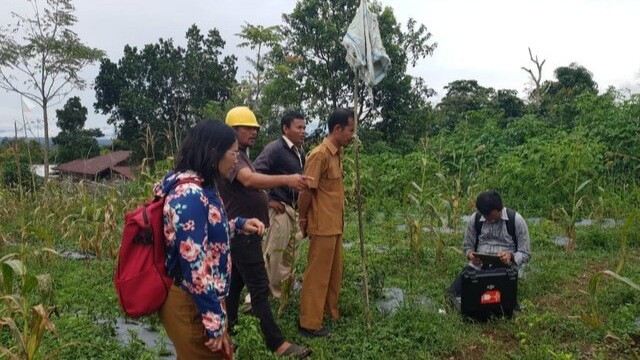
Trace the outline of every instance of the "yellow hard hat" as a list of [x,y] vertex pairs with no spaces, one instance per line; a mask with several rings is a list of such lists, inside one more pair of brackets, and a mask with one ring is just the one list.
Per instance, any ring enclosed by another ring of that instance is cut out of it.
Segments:
[[248,107],[244,106],[239,106],[233,108],[227,113],[225,123],[231,127],[240,126],[244,126],[260,128],[255,115]]

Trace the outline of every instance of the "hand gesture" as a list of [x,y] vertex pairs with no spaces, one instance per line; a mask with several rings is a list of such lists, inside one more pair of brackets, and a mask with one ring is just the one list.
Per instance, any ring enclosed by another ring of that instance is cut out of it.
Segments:
[[263,234],[265,230],[265,225],[260,220],[253,218],[249,219],[247,219],[244,224],[244,226],[242,230],[246,233],[252,234],[254,233],[258,235],[263,235]]
[[305,190],[309,188],[307,180],[308,181],[313,181],[314,179],[315,178],[305,175],[298,174],[297,174],[290,175],[289,183],[288,186],[296,190],[301,191]]

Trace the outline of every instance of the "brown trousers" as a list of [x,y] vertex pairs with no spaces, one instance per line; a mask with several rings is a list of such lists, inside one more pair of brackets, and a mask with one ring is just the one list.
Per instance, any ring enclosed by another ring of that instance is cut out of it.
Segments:
[[281,298],[281,285],[284,280],[291,276],[291,269],[295,255],[297,238],[291,234],[297,232],[296,215],[295,210],[289,205],[285,204],[285,212],[279,213],[273,209],[269,208],[269,221],[270,227],[267,234],[264,239],[262,246],[267,274],[269,279],[269,285],[272,295],[276,298]]
[[204,345],[207,339],[201,316],[197,309],[191,294],[187,293],[176,285],[172,285],[166,300],[159,312],[160,319],[163,324],[168,336],[171,340],[176,350],[177,360],[207,359],[224,360],[222,354],[213,352]]
[[343,270],[342,251],[342,234],[334,236],[311,236],[310,245],[308,253],[308,263],[304,276],[301,299],[300,326],[307,329],[317,330],[322,328],[323,314],[337,320],[340,316],[338,308],[339,291],[341,286]]

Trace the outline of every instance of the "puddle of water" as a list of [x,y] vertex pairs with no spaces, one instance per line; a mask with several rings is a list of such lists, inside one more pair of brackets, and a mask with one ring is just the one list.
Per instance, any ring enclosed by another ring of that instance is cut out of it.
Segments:
[[383,297],[376,302],[376,307],[380,312],[384,313],[388,313],[392,314],[396,312],[399,307],[401,306],[404,301],[404,290],[400,288],[393,287],[391,288],[383,288]]
[[376,253],[383,254],[388,252],[389,251],[389,247],[387,246],[378,246],[374,249]]
[[594,224],[593,220],[589,219],[578,219],[575,224],[575,226],[590,226]]
[[615,219],[614,219],[606,218],[608,219],[604,219],[600,222],[600,226],[603,228],[612,228],[616,227],[617,224]]
[[66,259],[77,260],[90,260],[95,258],[95,255],[89,254],[85,254],[80,252],[74,251],[62,251],[61,253],[60,251],[60,256]]
[[145,325],[133,320],[126,320],[118,317],[115,324],[116,336],[123,344],[129,344],[132,340],[131,332],[135,332],[138,339],[142,341],[148,349],[161,348],[165,349],[171,354],[162,354],[162,356],[175,357],[175,348],[169,339],[165,337],[160,338],[160,332],[151,330]]
[[556,236],[551,239],[552,243],[553,243],[560,246],[567,246],[569,243],[569,238],[565,236]]
[[[454,233],[455,231],[455,230],[449,227],[443,227],[441,228],[435,228],[434,227],[433,232],[438,233]],[[428,233],[432,232],[432,229],[427,227],[423,228],[422,227],[422,231],[426,233]]]

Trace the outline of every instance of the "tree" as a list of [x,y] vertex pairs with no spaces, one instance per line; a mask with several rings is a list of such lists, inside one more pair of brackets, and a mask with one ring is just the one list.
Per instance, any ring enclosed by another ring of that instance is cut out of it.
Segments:
[[31,172],[30,165],[42,163],[43,159],[42,145],[36,140],[28,140],[25,138],[19,138],[4,138],[0,143],[0,183],[7,187],[20,186],[25,189],[33,189],[36,185],[35,175]]
[[220,56],[225,43],[217,29],[210,30],[205,38],[196,25],[192,25],[186,33],[187,44],[186,48],[174,45],[173,39],[159,39],[158,43],[145,45],[142,49],[126,45],[124,49],[124,54],[117,64],[108,59],[103,59],[94,87],[96,94],[95,111],[109,116],[108,123],[116,126],[118,141],[123,147],[133,150],[138,157],[160,158],[173,154],[179,146],[181,135],[193,125],[202,112],[210,103],[223,104],[231,97],[231,91],[235,84],[236,66],[236,56]]
[[516,90],[504,89],[499,89],[491,99],[489,106],[497,113],[499,113],[501,119],[499,122],[500,127],[505,128],[511,120],[522,117],[525,111],[525,102],[519,98]]
[[486,88],[478,84],[477,80],[456,80],[444,87],[446,94],[439,103],[437,107],[443,120],[443,127],[451,130],[456,127],[458,123],[462,120],[467,112],[488,109],[490,108],[491,100],[495,94],[494,88]]
[[247,79],[252,93],[250,99],[248,99],[249,107],[255,109],[259,107],[262,90],[266,81],[264,77],[265,71],[265,53],[262,51],[267,51],[272,47],[280,43],[283,39],[279,26],[264,27],[260,25],[253,25],[248,23],[242,26],[241,33],[235,34],[244,40],[237,46],[241,48],[248,47],[252,50],[256,50],[255,58],[248,56],[246,58],[253,68],[253,72],[249,69]]
[[[300,59],[294,63],[290,63],[292,72],[291,77],[300,84],[300,91],[303,102],[300,107],[305,108],[310,120],[316,119],[323,125],[331,111],[337,107],[352,107],[355,75],[345,60],[346,51],[341,43],[343,37],[355,13],[360,1],[356,0],[303,0],[298,2],[294,10],[289,14],[283,15],[284,22],[283,31],[289,59]],[[366,96],[368,92],[362,87],[360,96],[359,111],[361,123],[364,128],[379,128],[391,143],[408,135],[412,136],[416,134],[409,128],[399,128],[405,133],[398,133],[398,121],[411,118],[415,119],[426,103],[426,97],[434,93],[419,79],[406,74],[408,66],[415,66],[418,60],[432,54],[438,44],[431,42],[431,34],[424,25],[418,25],[413,19],[409,19],[405,31],[396,20],[391,7],[382,9],[379,3],[375,2],[371,6],[371,10],[379,16],[379,24],[382,40],[392,65],[386,77],[377,87],[372,90],[373,98]]]
[[542,111],[554,125],[572,128],[575,118],[578,114],[578,109],[576,108],[575,99],[580,95],[584,93],[590,93],[594,95],[598,93],[598,85],[593,79],[593,74],[586,68],[576,63],[572,63],[568,66],[560,67],[554,70],[554,75],[557,81],[545,81],[543,86],[546,90],[542,99],[541,108]]
[[48,108],[56,104],[56,100],[65,98],[72,90],[85,88],[87,82],[79,76],[80,70],[104,56],[103,51],[88,46],[82,43],[76,33],[71,30],[77,20],[71,0],[46,0],[46,5],[42,9],[37,0],[28,0],[32,6],[33,14],[23,15],[11,12],[16,21],[14,25],[0,30],[0,88],[17,93],[35,102],[42,108],[44,128],[44,158],[45,180],[49,177],[49,137]]
[[79,97],[71,97],[61,110],[56,110],[56,114],[58,120],[56,124],[62,131],[53,139],[53,143],[58,145],[58,162],[66,162],[80,158],[90,158],[99,155],[100,151],[96,137],[100,137],[105,135],[98,129],[83,129],[87,118],[87,108],[81,105]]
[[536,105],[540,106],[542,98],[543,93],[542,82],[541,83],[542,77],[542,68],[547,59],[545,59],[540,62],[537,55],[535,57],[533,56],[530,48],[528,48],[531,62],[532,62],[536,65],[537,75],[529,68],[521,67],[521,69],[527,72],[530,76],[531,80],[534,84],[535,88],[532,93]]

